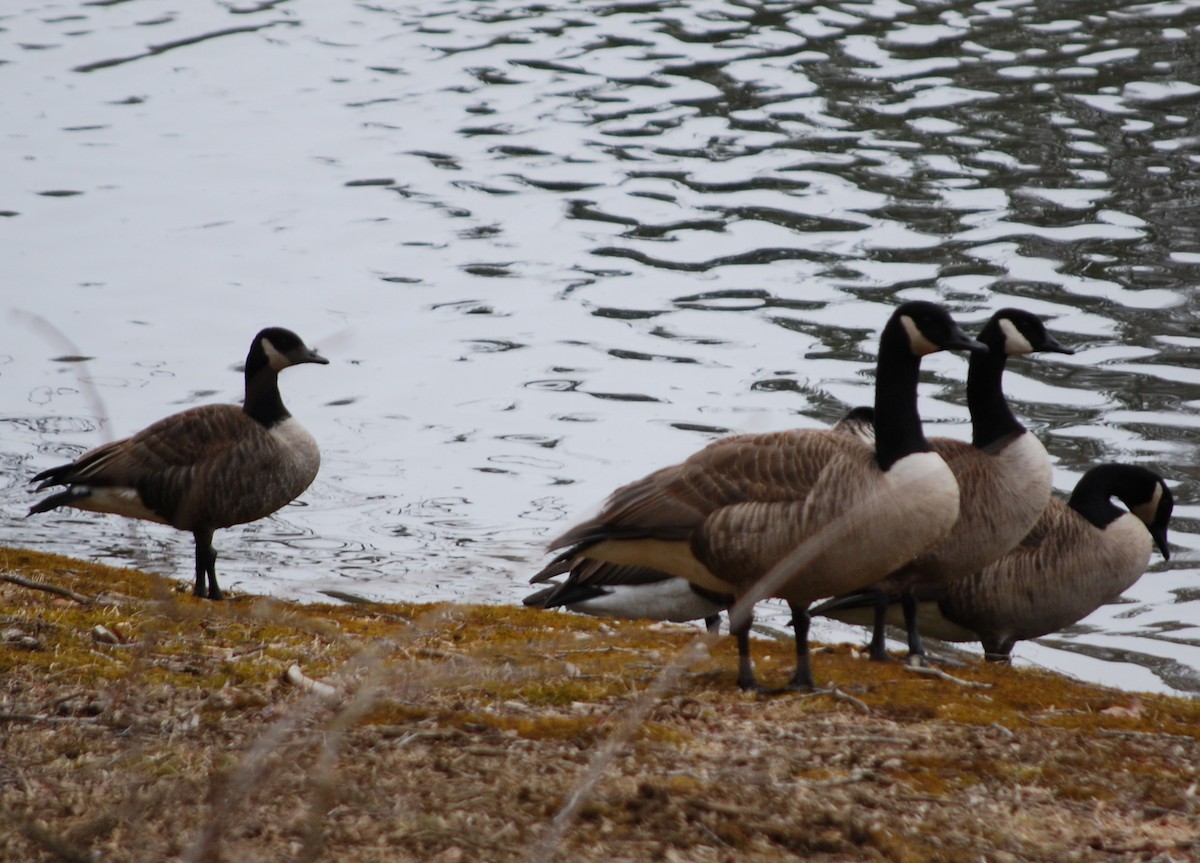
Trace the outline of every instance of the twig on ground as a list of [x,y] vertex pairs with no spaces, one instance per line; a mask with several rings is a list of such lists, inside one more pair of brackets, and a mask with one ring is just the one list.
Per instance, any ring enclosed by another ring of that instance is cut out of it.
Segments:
[[[311,793],[302,846],[296,858],[301,863],[310,863],[321,857],[326,849],[326,824],[335,800],[336,767],[349,732],[378,701],[381,685],[390,672],[380,647],[364,651],[354,658],[352,664],[366,669],[365,679],[359,681],[356,690],[322,731],[323,744],[316,763],[310,772]],[[327,687],[334,696],[338,690],[327,684],[319,684]]]
[[289,683],[304,691],[310,692],[331,699],[337,697],[338,693],[336,688],[324,682],[308,677],[303,673],[298,665],[292,664],[285,673],[285,680]]
[[31,589],[47,592],[70,599],[85,605],[90,605],[94,602],[93,598],[59,586],[44,582],[38,582],[20,576],[7,573],[0,573],[0,580]]
[[35,724],[39,723],[54,724],[99,724],[99,719],[94,716],[51,716],[39,714],[0,713],[0,723],[21,724]]
[[796,780],[797,784],[807,788],[818,789],[836,787],[853,784],[866,781],[873,781],[876,777],[874,773],[867,771],[857,771],[847,776],[826,780]]
[[905,667],[913,673],[954,683],[967,688],[975,688],[988,689],[992,688],[992,684],[982,682],[972,681],[950,675],[939,668],[927,666],[915,666],[909,665]]
[[847,693],[836,687],[820,688],[808,693],[802,693],[799,697],[806,698],[811,698],[824,695],[827,695],[850,704],[863,713],[866,714],[872,713],[870,707],[863,701]]

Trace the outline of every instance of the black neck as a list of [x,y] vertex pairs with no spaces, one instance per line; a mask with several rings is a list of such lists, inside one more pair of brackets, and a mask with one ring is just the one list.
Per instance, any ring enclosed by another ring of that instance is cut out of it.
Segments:
[[876,373],[875,410],[876,461],[881,469],[886,471],[898,460],[912,453],[932,450],[923,432],[917,408],[917,389],[921,359],[912,352],[906,332],[900,322],[892,320],[885,328],[881,337]]
[[1010,410],[1002,389],[1002,378],[1007,360],[1002,339],[999,343],[989,343],[989,351],[985,353],[974,353],[970,356],[967,383],[967,400],[972,423],[972,443],[976,448],[985,449],[1006,438],[1018,436],[1026,431]]
[[269,428],[287,419],[290,415],[282,401],[278,386],[278,373],[271,367],[261,346],[256,342],[247,358],[245,369],[245,398],[243,406],[244,412],[265,427]]
[[1077,484],[1069,499],[1068,504],[1094,526],[1102,530],[1111,522],[1126,512],[1114,504],[1111,499],[1115,491],[1114,482],[1116,478],[1110,469],[1114,467],[1110,465],[1103,468],[1094,469],[1085,474]]

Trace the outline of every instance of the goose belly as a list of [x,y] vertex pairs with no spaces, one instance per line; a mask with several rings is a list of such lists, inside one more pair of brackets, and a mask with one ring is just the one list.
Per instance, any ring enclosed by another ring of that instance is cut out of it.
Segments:
[[234,453],[223,463],[198,472],[173,522],[178,527],[189,529],[195,526],[219,528],[251,522],[268,516],[289,503],[305,491],[316,477],[320,464],[320,454],[315,440],[296,420],[290,418],[276,426],[253,444]]
[[685,622],[714,615],[725,609],[728,605],[705,597],[692,590],[690,583],[680,578],[672,578],[657,583],[633,586],[622,585],[606,586],[602,594],[589,599],[566,604],[570,610],[591,615],[627,619],[643,619]]
[[937,546],[914,562],[897,583],[936,586],[970,575],[999,558],[1019,543],[1038,520],[1050,497],[1052,486],[1052,466],[1043,445],[1031,433],[1023,433],[997,454],[982,454],[972,446],[962,460],[950,458],[949,463],[960,485],[960,514],[952,530]]
[[79,509],[101,513],[114,514],[167,524],[167,519],[145,505],[141,496],[136,489],[125,487],[95,487],[80,485],[73,485],[71,491],[72,495],[76,495],[69,505]]
[[889,573],[906,564],[944,538],[952,528],[959,515],[959,489],[952,473],[940,456],[927,452],[913,454],[901,459],[867,486],[857,489],[840,514],[812,535],[825,546],[808,565],[788,577],[783,588],[774,594],[799,604],[806,604],[818,598],[856,591],[873,584]]
[[585,553],[587,558],[619,565],[627,565],[650,568],[682,578],[703,588],[720,593],[734,593],[734,588],[730,583],[716,576],[695,554],[690,543],[683,541],[670,541],[646,538],[633,540],[605,540],[590,546]]

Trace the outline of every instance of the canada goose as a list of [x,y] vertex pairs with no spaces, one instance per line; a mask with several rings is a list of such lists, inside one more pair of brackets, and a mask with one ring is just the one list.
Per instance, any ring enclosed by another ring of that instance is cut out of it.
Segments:
[[[709,632],[719,631],[719,614],[735,602],[734,595],[713,592],[680,577],[644,567],[615,565],[592,560],[573,568],[567,580],[536,591],[523,600],[523,605],[548,609],[563,607],[573,612],[605,617],[685,622],[702,618]],[[833,426],[834,430],[860,435],[869,445],[874,446],[873,407],[860,406],[851,409]]]
[[[572,570],[567,580],[536,591],[523,600],[523,605],[548,609],[563,607],[573,612],[605,617],[685,622],[703,618],[708,631],[719,630],[719,613],[734,604],[735,596],[707,590],[683,578],[645,567],[620,566],[593,560]],[[862,436],[870,445],[874,445],[873,408],[860,406],[852,409],[832,428]]]
[[60,484],[68,487],[32,506],[29,516],[63,506],[154,521],[192,532],[195,540],[195,595],[215,600],[223,598],[215,574],[216,554],[211,542],[215,529],[251,522],[273,513],[302,493],[316,477],[321,457],[315,440],[287,411],[279,394],[277,376],[283,368],[302,363],[328,363],[291,331],[276,327],[262,330],[253,338],[245,365],[245,398],[242,406],[219,404],[191,408],[158,421],[131,437],[93,448],[71,463],[45,470],[32,478],[39,490]]
[[[1015,548],[974,575],[920,592],[917,614],[926,633],[946,641],[981,641],[987,659],[1006,662],[1015,642],[1048,635],[1081,620],[1101,605],[1113,601],[1140,578],[1148,564],[1153,544],[1169,560],[1167,529],[1173,506],[1173,496],[1160,475],[1141,467],[1107,463],[1086,471],[1067,502],[1052,497],[1035,526]],[[873,597],[859,595],[831,600],[823,614],[849,622],[862,624],[861,614],[874,607]],[[1114,495],[1128,507],[1128,513],[1112,503]]]
[[574,612],[604,617],[684,622],[703,618],[708,629],[715,632],[719,629],[719,614],[734,603],[733,595],[713,592],[682,578],[644,567],[622,566],[589,560],[574,568],[565,582],[547,587],[530,594],[522,602],[527,606],[550,609],[562,606]]
[[[916,403],[921,356],[944,348],[987,349],[983,344],[964,335],[945,310],[929,302],[909,302],[897,307],[881,334],[876,376],[875,446],[833,430],[799,430],[735,436],[714,442],[677,465],[661,469],[612,493],[599,515],[574,527],[550,543],[550,550],[565,549],[531,580],[536,584],[560,573],[575,571],[588,560],[623,566],[645,567],[684,578],[708,590],[741,598],[762,593],[787,600],[795,629],[797,662],[788,688],[812,688],[807,646],[808,606],[812,600],[870,585],[939,540],[957,519],[959,490],[943,460],[932,451],[922,431]],[[731,624],[739,649],[738,685],[744,689],[758,688],[749,656],[750,614]],[[807,554],[811,558],[797,566],[794,560]],[[759,585],[770,574],[773,583]]]
[[[955,475],[961,492],[961,511],[953,529],[938,544],[876,584],[877,613],[870,648],[871,659],[886,660],[885,617],[890,595],[899,594],[909,617],[906,626],[910,656],[925,656],[915,612],[916,586],[933,587],[970,575],[1008,551],[1029,531],[1047,505],[1052,487],[1052,465],[1043,444],[1020,424],[1008,406],[1001,386],[1007,357],[1041,351],[1074,353],[1051,336],[1037,317],[1022,310],[1003,309],[994,313],[979,333],[978,339],[989,347],[988,352],[970,356],[966,396],[972,421],[972,443],[939,437],[929,439],[935,451],[943,457]],[[852,433],[861,434],[849,415],[845,421]]]

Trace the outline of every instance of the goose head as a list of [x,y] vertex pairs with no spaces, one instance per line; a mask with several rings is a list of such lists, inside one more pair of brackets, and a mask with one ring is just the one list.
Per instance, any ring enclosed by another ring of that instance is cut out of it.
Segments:
[[1166,561],[1170,558],[1167,535],[1168,525],[1173,509],[1173,496],[1162,477],[1150,470],[1134,467],[1128,483],[1128,489],[1124,486],[1117,489],[1116,494],[1124,502],[1131,512],[1145,523],[1155,543]]
[[988,352],[988,346],[964,333],[945,309],[935,303],[923,301],[909,301],[897,307],[891,319],[900,326],[906,336],[909,349],[914,356],[919,357],[941,350],[952,349],[963,349],[974,352]]
[[990,352],[1008,356],[1027,354],[1040,351],[1073,354],[1075,350],[1062,344],[1047,331],[1042,321],[1035,315],[1023,310],[1008,308],[995,312],[979,333],[979,340],[988,345]]
[[1121,512],[1109,499],[1114,496],[1124,503],[1129,512],[1145,524],[1164,559],[1169,559],[1168,523],[1173,511],[1173,497],[1163,478],[1155,472],[1141,466],[1120,464],[1102,464],[1089,469],[1077,484],[1068,504],[1094,523],[1102,526]]
[[328,364],[328,360],[306,345],[299,336],[290,330],[280,327],[270,327],[260,331],[253,340],[247,362],[247,369],[268,365],[277,373],[290,366],[305,363]]

